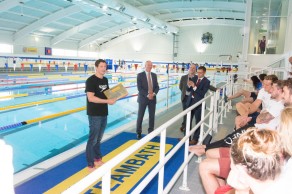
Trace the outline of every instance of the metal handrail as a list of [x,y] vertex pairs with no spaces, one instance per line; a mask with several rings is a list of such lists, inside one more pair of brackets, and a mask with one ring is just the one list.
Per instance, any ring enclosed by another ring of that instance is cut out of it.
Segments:
[[[92,184],[100,178],[102,178],[102,193],[110,193],[110,185],[111,169],[117,165],[145,144],[155,137],[160,134],[160,158],[159,162],[135,189],[132,193],[140,193],[147,185],[153,178],[158,172],[159,174],[158,193],[167,193],[172,187],[178,178],[180,174],[184,168],[184,178],[183,185],[182,189],[187,189],[187,165],[190,160],[193,156],[193,154],[189,155],[188,151],[189,143],[188,139],[195,131],[201,125],[201,133],[199,143],[200,144],[206,136],[206,135],[214,130],[214,126],[219,124],[214,122],[219,116],[223,117],[224,112],[226,117],[226,110],[224,111],[223,110],[229,107],[221,100],[221,113],[217,114],[217,107],[214,106],[215,102],[219,100],[219,91],[215,91],[217,92],[206,96],[206,97],[185,110],[170,120],[163,124],[155,130],[128,148],[82,179],[63,192],[63,194],[72,194],[81,192]],[[165,155],[164,151],[166,139],[166,132],[167,128],[185,116],[186,114],[187,116],[186,136],[166,155]],[[185,143],[185,157],[183,165],[179,169],[167,186],[163,190],[164,168],[165,164],[179,149]],[[202,104],[202,118],[200,122],[194,127],[190,130],[190,124],[191,112],[193,109]],[[204,115],[206,100],[210,99],[210,111],[205,115]],[[205,119],[206,121],[209,116],[209,121],[208,128],[206,132],[203,130]],[[224,90],[231,85],[229,83],[221,86]],[[224,93],[221,94],[224,96]]]

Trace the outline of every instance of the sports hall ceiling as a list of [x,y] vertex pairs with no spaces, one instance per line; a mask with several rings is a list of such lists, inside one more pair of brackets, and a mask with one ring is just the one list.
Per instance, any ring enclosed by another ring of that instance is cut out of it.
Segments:
[[[49,37],[53,48],[58,43],[65,41],[75,42],[81,47],[91,44],[101,45],[129,34],[141,31],[151,31],[164,34],[177,33],[181,26],[200,25],[220,25],[243,26],[245,17],[246,0],[146,0],[0,0],[0,33],[10,34],[15,44],[28,35]],[[259,7],[263,6],[266,0],[253,0],[258,2]]]

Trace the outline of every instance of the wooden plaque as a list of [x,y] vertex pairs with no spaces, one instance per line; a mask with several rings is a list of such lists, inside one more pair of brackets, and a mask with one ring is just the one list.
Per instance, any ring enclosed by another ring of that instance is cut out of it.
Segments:
[[119,99],[124,97],[128,95],[128,92],[126,88],[121,84],[121,83],[105,91],[104,92],[104,93],[108,100],[109,99],[115,99],[113,98]]

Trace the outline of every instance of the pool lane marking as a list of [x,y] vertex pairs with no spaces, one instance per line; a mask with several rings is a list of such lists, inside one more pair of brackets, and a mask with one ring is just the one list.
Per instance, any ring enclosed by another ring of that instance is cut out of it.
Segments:
[[[41,117],[29,120],[16,123],[3,126],[0,126],[0,131],[7,130],[23,126],[29,124],[35,123],[41,121],[49,119],[51,119],[62,116],[73,113],[85,110],[86,108],[86,106],[82,106],[84,107],[81,107],[74,109],[62,112],[49,115],[48,115]],[[137,95],[135,94],[133,95],[127,96],[123,98],[117,100],[120,100],[128,98],[135,96]],[[77,96],[65,97],[68,99],[73,97],[77,97],[79,95],[75,95]],[[81,94],[84,95],[86,94]]]
[[0,99],[13,98],[21,97],[25,97],[28,96],[28,93],[23,93],[25,94],[18,94],[7,96],[0,96]]
[[[45,100],[37,101],[26,103],[14,105],[2,107],[0,107],[0,111],[14,109],[26,107],[43,104],[59,101],[75,98],[73,97],[79,97],[86,96],[86,94],[80,94],[78,95],[68,96],[64,97],[54,98]],[[71,88],[60,90],[63,91],[77,89],[81,89],[86,87],[77,87],[75,88]],[[19,94],[17,95],[21,95],[17,97],[19,97],[28,96],[29,94],[27,93],[25,94]],[[12,95],[3,97],[2,98],[11,98],[15,97],[15,95]],[[129,88],[136,87],[136,85],[134,86],[128,86],[124,88]],[[134,95],[130,95],[129,97],[136,96]],[[55,92],[59,92],[57,91],[53,91],[49,93]],[[0,98],[1,99],[1,96]]]
[[25,124],[30,124],[35,123],[41,121],[50,119],[62,116],[73,113],[85,110],[86,108],[86,106],[85,106],[78,108],[66,111],[65,111],[58,113],[53,114],[44,116],[29,120],[25,121],[27,123]]
[[[156,142],[148,142],[143,146],[131,155],[116,166],[111,170],[111,193],[118,193],[116,194],[124,193],[128,193],[137,183],[139,181],[158,163],[159,159],[159,146],[160,144]],[[83,168],[83,169],[69,177],[52,188],[43,194],[51,194],[60,193],[89,174],[87,167]],[[130,140],[103,157],[103,161],[106,162],[123,151],[130,146],[137,142],[139,140]],[[101,185],[102,187],[101,178],[89,187],[85,189],[82,193],[101,193]],[[165,154],[174,146],[172,144],[166,144]]]
[[0,107],[0,110],[7,110],[19,108],[33,106],[33,105],[37,105],[49,103],[59,101],[65,100],[68,98],[64,97],[58,97],[60,98],[55,98],[44,100],[32,102],[20,104],[8,106],[2,107]]
[[[24,125],[29,124],[35,123],[40,121],[54,118],[68,114],[69,114],[85,110],[86,108],[86,106],[82,107],[66,111],[49,115],[33,119],[12,124],[0,127],[0,131],[5,130],[16,128]],[[137,94],[133,94],[120,99],[119,100],[130,98],[136,96],[137,96]],[[161,90],[166,89],[166,87],[162,88],[159,89]],[[171,87],[174,85],[178,85],[177,84],[173,84]],[[68,96],[67,98],[69,98]]]

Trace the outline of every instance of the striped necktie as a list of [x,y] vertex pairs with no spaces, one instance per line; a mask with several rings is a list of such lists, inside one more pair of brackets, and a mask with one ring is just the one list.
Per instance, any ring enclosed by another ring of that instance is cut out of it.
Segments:
[[147,72],[148,87],[148,92],[149,94],[153,94],[153,87],[152,83],[151,76],[150,77],[151,72]]

